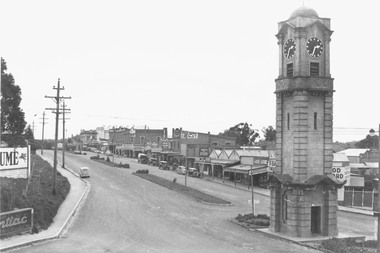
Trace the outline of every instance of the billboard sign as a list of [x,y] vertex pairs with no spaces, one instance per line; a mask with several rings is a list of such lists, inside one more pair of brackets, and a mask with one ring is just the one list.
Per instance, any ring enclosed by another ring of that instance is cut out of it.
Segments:
[[350,177],[350,168],[348,167],[333,167],[332,170],[332,174],[338,181],[342,182],[346,180]]
[[22,148],[1,148],[0,151],[0,170],[19,169],[24,168],[28,168],[28,159],[29,161],[28,148],[26,147]]
[[198,133],[195,132],[183,131],[181,133],[181,138],[184,139],[198,139]]
[[33,226],[33,209],[31,208],[24,208],[26,209],[21,209],[14,211],[0,213],[0,234],[1,238],[2,236],[16,234],[24,232],[31,232],[31,230]]

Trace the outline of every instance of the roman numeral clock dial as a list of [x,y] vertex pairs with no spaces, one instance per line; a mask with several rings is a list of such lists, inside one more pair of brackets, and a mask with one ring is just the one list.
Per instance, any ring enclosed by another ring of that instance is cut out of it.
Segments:
[[315,37],[308,39],[306,47],[308,55],[314,58],[321,56],[323,52],[323,48],[324,49],[322,41]]

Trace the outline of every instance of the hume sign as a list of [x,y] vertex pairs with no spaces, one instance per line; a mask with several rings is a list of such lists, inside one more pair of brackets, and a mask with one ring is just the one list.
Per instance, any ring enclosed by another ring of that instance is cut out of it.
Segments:
[[30,148],[24,147],[19,148],[0,148],[0,176],[2,177],[23,178],[27,178],[30,173]]

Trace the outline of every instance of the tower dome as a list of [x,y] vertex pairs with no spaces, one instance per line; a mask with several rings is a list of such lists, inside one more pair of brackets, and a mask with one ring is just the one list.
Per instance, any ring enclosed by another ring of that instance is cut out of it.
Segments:
[[298,10],[293,11],[290,17],[290,19],[292,19],[298,16],[304,17],[319,18],[318,14],[317,13],[314,9],[307,7],[303,6],[297,9]]

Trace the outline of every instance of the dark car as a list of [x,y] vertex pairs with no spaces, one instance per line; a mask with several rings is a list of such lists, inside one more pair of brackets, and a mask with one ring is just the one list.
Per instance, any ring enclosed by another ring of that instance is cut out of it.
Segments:
[[159,161],[155,158],[150,158],[148,164],[152,166],[158,166],[159,165]]
[[159,169],[165,170],[169,170],[169,166],[166,161],[160,161],[159,164]]
[[139,154],[138,155],[138,163],[144,164],[148,164],[149,160],[146,154],[141,153]]
[[200,177],[200,173],[198,169],[194,168],[189,168],[188,171],[188,175],[194,177]]

